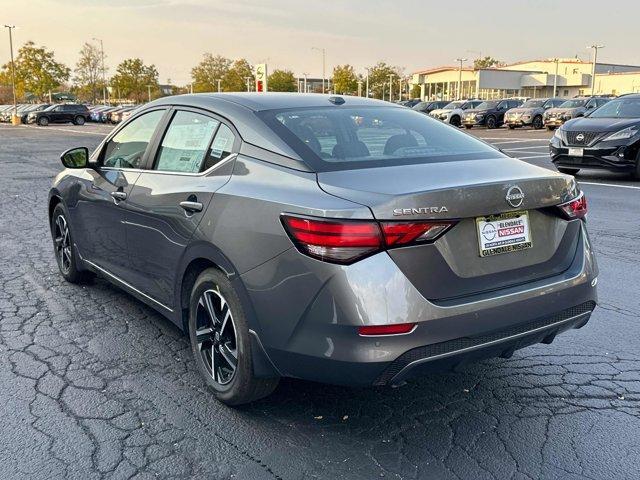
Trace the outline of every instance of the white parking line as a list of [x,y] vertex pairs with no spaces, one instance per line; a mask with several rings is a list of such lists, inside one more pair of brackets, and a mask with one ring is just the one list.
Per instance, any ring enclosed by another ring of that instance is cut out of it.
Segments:
[[503,148],[503,150],[508,151],[517,151],[521,150],[538,149],[544,149],[549,148],[545,145],[541,146],[530,146],[526,147],[508,148]]
[[532,156],[523,156],[525,157],[520,156],[516,157],[512,157],[512,158],[516,158],[520,160],[528,159],[541,158],[551,158],[547,155],[534,155]]
[[586,182],[578,180],[579,184],[589,185],[604,186],[608,187],[621,188],[637,190],[640,190],[640,186],[635,186],[621,185],[605,183],[591,182]]
[[550,155],[549,154],[545,152],[529,151],[520,151],[511,153],[511,151],[509,150],[502,150],[507,153],[511,156],[517,156],[517,158],[524,158],[519,156],[521,154],[532,154],[536,156],[544,157],[548,157]]
[[477,137],[483,140],[503,140],[505,141],[495,142],[490,142],[494,145],[506,144],[517,143],[524,143],[538,141],[548,142],[550,140],[546,139],[523,139],[505,140],[505,138],[487,138]]

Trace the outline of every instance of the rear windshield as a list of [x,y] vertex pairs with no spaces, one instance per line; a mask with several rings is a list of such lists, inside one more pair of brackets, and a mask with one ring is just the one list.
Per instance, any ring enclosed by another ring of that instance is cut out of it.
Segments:
[[431,163],[447,161],[494,158],[502,155],[496,149],[457,129],[410,109],[393,107],[339,107],[329,107],[262,111],[257,114],[316,171],[323,171],[419,163]]

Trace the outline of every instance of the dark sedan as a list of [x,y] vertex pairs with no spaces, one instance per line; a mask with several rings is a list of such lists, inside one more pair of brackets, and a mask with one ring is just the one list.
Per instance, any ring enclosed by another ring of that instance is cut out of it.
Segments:
[[463,116],[462,121],[465,128],[469,129],[475,126],[485,126],[489,129],[500,127],[504,122],[504,117],[507,110],[518,107],[522,104],[521,100],[514,99],[510,100],[492,100],[483,102],[473,109],[466,111]]
[[568,121],[556,131],[550,142],[551,159],[561,172],[574,174],[583,168],[590,168],[602,169],[614,172],[630,172],[636,179],[640,179],[640,94],[625,96],[612,100],[584,117]]
[[413,106],[412,109],[421,113],[428,114],[432,111],[438,109],[442,109],[451,102],[447,100],[443,101],[422,101]]

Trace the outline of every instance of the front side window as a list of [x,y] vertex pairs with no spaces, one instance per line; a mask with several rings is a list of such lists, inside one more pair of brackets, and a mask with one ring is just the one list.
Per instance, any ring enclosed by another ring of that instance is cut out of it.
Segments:
[[102,165],[106,167],[123,168],[140,168],[144,153],[157,127],[165,112],[164,110],[156,110],[151,112],[141,115],[129,123],[118,132],[105,146]]
[[261,111],[258,115],[312,167],[319,171],[323,171],[416,163],[431,163],[443,161],[490,158],[501,156],[495,149],[453,128],[410,109],[389,107],[322,107],[318,108]]
[[[165,134],[158,152],[156,163],[154,169],[162,171],[188,173],[197,173],[201,171],[214,133],[220,124],[218,120],[205,115],[187,111],[178,111],[174,116]],[[215,147],[218,154],[222,156],[225,144]],[[214,145],[210,147],[213,151]]]

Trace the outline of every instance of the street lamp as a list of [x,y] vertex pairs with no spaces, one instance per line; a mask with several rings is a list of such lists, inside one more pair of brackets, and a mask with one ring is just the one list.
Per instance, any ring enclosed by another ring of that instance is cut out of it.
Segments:
[[591,95],[594,95],[595,91],[595,76],[598,50],[604,48],[604,45],[593,44],[593,45],[586,47],[594,50],[593,59],[592,70],[591,81]]
[[366,78],[366,89],[365,87],[366,93],[366,97],[369,98],[370,98],[369,85],[369,80],[370,68],[366,68],[366,73],[367,71]]
[[100,43],[101,57],[101,71],[102,75],[103,91],[103,104],[106,104],[106,84],[105,75],[104,56],[104,52],[103,43],[102,39],[99,39],[94,37],[93,39],[94,41],[98,41]]
[[463,62],[467,61],[467,58],[457,58],[456,61],[459,62],[458,76],[457,95],[457,99],[460,100],[461,98],[461,86],[462,70],[462,66]]
[[221,79],[214,79],[217,84],[217,92],[220,93],[221,91]]
[[247,92],[250,92],[251,81],[252,77],[248,77],[250,76],[246,77],[245,77],[247,88]]
[[322,83],[322,93],[325,93],[326,67],[326,52],[325,48],[312,47],[312,50],[314,50],[318,51],[322,53],[322,74],[323,78]]
[[148,90],[148,101],[151,102],[151,89],[152,85],[148,84],[147,86]]
[[12,85],[13,101],[13,109],[14,111],[12,119],[12,123],[16,123],[17,113],[17,104],[15,82],[15,70],[13,53],[12,38],[12,30],[16,28],[15,25],[6,25],[5,23],[4,27],[8,29],[9,33],[10,52],[11,66]]
[[393,77],[396,75],[392,74],[389,74],[389,100],[387,101],[392,102],[393,100]]
[[558,58],[554,58],[553,60],[555,63],[555,73],[554,78],[553,93],[552,97],[554,97],[555,99],[557,92],[557,80],[558,72],[559,60]]

